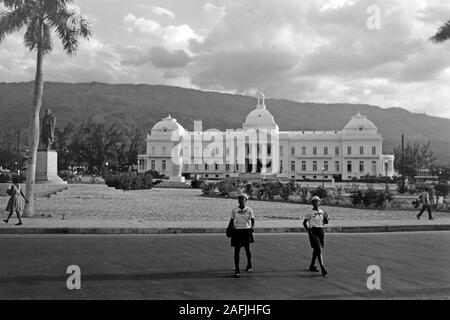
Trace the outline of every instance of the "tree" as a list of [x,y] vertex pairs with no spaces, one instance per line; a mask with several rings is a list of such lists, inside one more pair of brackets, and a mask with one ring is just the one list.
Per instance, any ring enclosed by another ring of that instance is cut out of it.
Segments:
[[128,170],[129,167],[138,163],[138,154],[143,140],[143,131],[137,124],[133,124],[132,126],[124,130],[124,140],[118,151],[118,157],[119,167],[123,170]]
[[450,39],[450,20],[445,23],[445,24],[441,26],[435,35],[430,38],[430,39],[432,42],[437,44],[442,43]]
[[74,155],[73,154],[70,147],[72,136],[73,138],[74,127],[73,123],[70,122],[61,130],[57,128],[55,130],[55,141],[54,145],[56,150],[58,154],[58,168],[66,170],[69,166],[73,165],[72,159]]
[[123,141],[123,131],[117,123],[108,126],[104,123],[97,123],[90,121],[81,125],[77,134],[77,138],[72,146],[79,155],[79,160],[83,161],[88,166],[90,171],[94,170],[98,172],[103,171],[105,163],[116,159],[120,143]]
[[417,141],[413,141],[415,142],[412,144],[408,142],[405,146],[404,151],[404,155],[403,172],[401,172],[402,168],[402,152],[401,145],[396,147],[394,150],[394,154],[395,160],[394,166],[399,169],[402,176],[407,177],[413,177],[416,173],[416,169],[430,169],[434,163],[436,159],[433,151],[431,147],[431,142],[429,141],[426,143],[421,144]]
[[28,157],[26,193],[28,201],[25,209],[24,216],[32,216],[34,212],[35,177],[37,152],[39,141],[39,116],[42,103],[43,91],[43,60],[45,55],[50,53],[53,47],[51,33],[53,28],[61,41],[65,52],[70,56],[74,55],[78,48],[78,41],[80,37],[88,39],[91,34],[87,21],[83,16],[76,13],[70,6],[73,0],[0,0],[0,3],[7,9],[0,12],[0,43],[8,35],[18,31],[25,27],[24,41],[25,47],[32,51],[36,50],[36,69],[33,94],[32,112],[30,121],[29,142],[30,149]]

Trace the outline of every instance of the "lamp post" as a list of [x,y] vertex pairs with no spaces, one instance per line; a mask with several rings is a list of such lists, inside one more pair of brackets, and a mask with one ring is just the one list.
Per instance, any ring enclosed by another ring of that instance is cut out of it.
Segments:
[[325,167],[322,167],[322,188],[324,188],[324,175]]
[[385,163],[385,172],[386,186],[386,190],[388,190],[388,178],[387,180],[388,176],[388,160],[385,160],[384,165]]

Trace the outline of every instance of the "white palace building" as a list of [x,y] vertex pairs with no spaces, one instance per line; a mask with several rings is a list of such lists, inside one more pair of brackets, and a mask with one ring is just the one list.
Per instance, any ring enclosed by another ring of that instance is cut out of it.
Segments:
[[217,179],[231,177],[246,177],[283,178],[299,180],[349,180],[367,175],[392,177],[394,173],[394,156],[382,154],[382,138],[373,122],[360,114],[353,116],[343,129],[338,131],[280,131],[270,111],[266,108],[264,94],[260,91],[256,108],[248,114],[241,129],[221,131],[215,130],[202,131],[198,121],[194,125],[194,132],[189,132],[170,115],[154,125],[147,137],[146,154],[139,155],[139,173],[154,169],[175,181],[184,181],[184,177],[191,177],[195,176],[207,179]]

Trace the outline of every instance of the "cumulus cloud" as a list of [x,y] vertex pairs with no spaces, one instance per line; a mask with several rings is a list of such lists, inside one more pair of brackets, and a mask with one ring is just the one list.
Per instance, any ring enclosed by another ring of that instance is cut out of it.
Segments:
[[156,21],[152,20],[153,19],[138,18],[132,14],[128,14],[123,19],[127,31],[131,33],[136,31],[145,34],[151,35],[157,37],[162,40],[164,46],[173,50],[188,49],[190,40],[195,40],[199,42],[203,41],[203,38],[199,35],[187,24],[175,25],[169,25],[164,27]]

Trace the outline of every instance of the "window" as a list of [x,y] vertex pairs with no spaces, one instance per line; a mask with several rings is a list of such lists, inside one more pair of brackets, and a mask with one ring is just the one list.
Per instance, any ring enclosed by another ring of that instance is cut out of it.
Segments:
[[291,155],[294,156],[295,154],[295,147],[291,147]]
[[218,171],[219,169],[219,165],[217,164],[215,164],[215,171]]
[[364,147],[362,146],[360,146],[360,155],[363,155],[364,153]]
[[349,161],[347,163],[347,172],[352,172],[352,163],[353,162]]
[[144,167],[144,160],[140,160],[139,162],[139,166],[141,170],[142,170],[146,169]]
[[335,170],[336,172],[340,172],[340,162],[339,161],[335,161]]
[[337,145],[335,148],[335,155],[339,155],[339,148]]
[[291,172],[295,172],[295,161],[291,161]]
[[302,165],[302,171],[306,171],[306,161],[302,161],[301,167]]
[[313,161],[313,171],[317,171],[317,161]]
[[283,153],[283,146],[280,146],[279,150],[280,156],[281,157]]
[[347,154],[350,155],[351,155],[351,146],[348,146],[347,149]]
[[194,168],[196,169],[194,170],[199,170],[199,165],[197,164],[195,164]]
[[372,161],[372,172],[375,176],[377,173],[377,165],[376,161]]
[[283,169],[283,161],[279,160],[281,161],[278,163],[280,163],[279,172],[282,173]]
[[152,154],[156,154],[156,150],[155,146],[152,146],[152,150],[151,148],[152,152],[151,150]]
[[328,171],[329,170],[328,161],[324,161],[324,171]]
[[151,170],[156,170],[156,164],[155,160],[151,160]]
[[302,148],[302,155],[306,155],[306,148],[304,145]]
[[328,148],[326,145],[324,148],[324,155],[328,155]]
[[228,146],[226,149],[226,155],[229,155],[230,154],[230,150]]
[[376,155],[376,146],[372,146],[372,155]]
[[162,154],[165,155],[166,153],[166,148],[164,145],[162,148]]
[[268,144],[267,147],[267,155],[270,156],[271,154],[271,144]]
[[184,168],[183,171],[186,172],[189,170],[188,164],[184,164]]
[[209,164],[205,163],[204,167],[207,172],[208,169],[208,165]]
[[317,147],[314,146],[313,149],[313,155],[317,155]]
[[359,170],[360,172],[364,172],[364,161],[360,161],[359,166]]
[[230,170],[230,164],[226,164],[225,167],[225,169],[228,173]]
[[166,170],[166,160],[162,160],[162,171],[165,172]]

